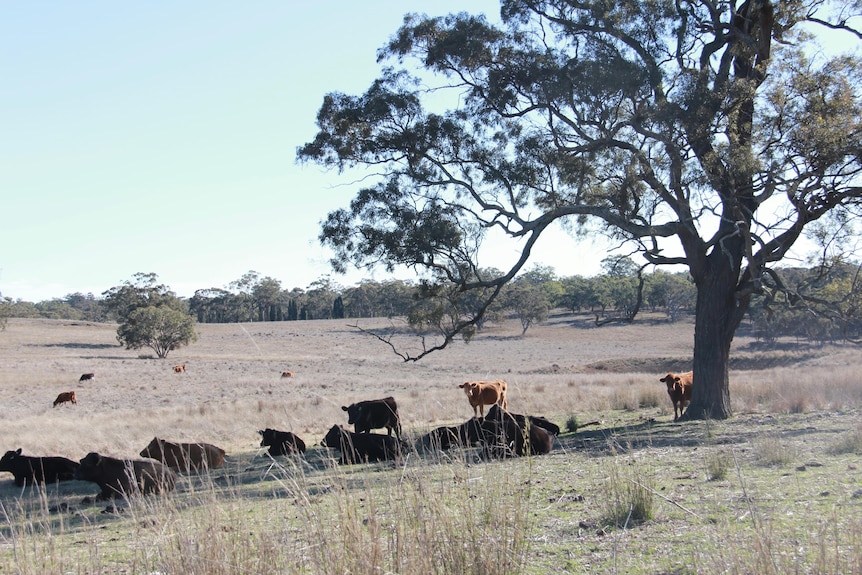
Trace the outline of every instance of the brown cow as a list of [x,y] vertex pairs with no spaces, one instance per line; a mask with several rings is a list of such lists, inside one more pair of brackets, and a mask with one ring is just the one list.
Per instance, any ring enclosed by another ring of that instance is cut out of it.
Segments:
[[689,371],[684,373],[675,374],[670,372],[664,377],[659,379],[659,381],[666,383],[668,394],[674,406],[674,421],[678,421],[684,410],[691,400],[693,383],[693,372]]
[[140,456],[147,457],[160,461],[175,471],[196,471],[221,467],[224,463],[225,451],[219,447],[206,443],[174,443],[156,437],[140,452]]
[[281,373],[281,377],[284,378],[290,378],[294,377],[294,373],[295,372],[287,370],[289,371],[284,371]]
[[182,365],[177,365],[173,366],[173,371],[176,373],[184,373],[186,372],[186,368],[185,364],[180,364]]
[[75,391],[69,391],[65,392],[61,392],[53,402],[53,407],[64,403],[69,402],[73,404],[77,404],[77,399]]
[[507,388],[506,382],[502,380],[494,381],[482,381],[466,382],[458,386],[465,391],[470,404],[474,410],[474,415],[484,419],[484,405],[489,405],[498,404],[505,409],[507,408],[506,392]]

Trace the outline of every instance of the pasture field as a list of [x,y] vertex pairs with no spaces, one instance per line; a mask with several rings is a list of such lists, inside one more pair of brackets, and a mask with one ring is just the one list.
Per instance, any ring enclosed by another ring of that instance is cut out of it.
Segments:
[[[96,484],[74,481],[38,488],[16,488],[9,473],[0,473],[0,573],[152,574],[603,573],[862,573],[862,349],[851,345],[814,346],[786,340],[766,347],[750,338],[744,325],[734,343],[731,384],[734,418],[676,425],[661,375],[689,369],[694,326],[648,316],[634,325],[593,327],[589,316],[560,313],[521,336],[518,322],[488,326],[470,344],[459,342],[416,363],[403,363],[385,344],[346,324],[388,331],[397,345],[422,345],[395,321],[381,319],[198,325],[199,341],[160,360],[118,346],[115,325],[65,321],[11,319],[0,337],[0,379],[5,404],[0,419],[0,451],[22,448],[24,454],[81,458],[91,451],[131,459],[153,438],[215,443],[229,452],[225,467],[182,478],[175,493],[110,504],[93,501]],[[575,419],[580,428],[560,434],[550,455],[487,461],[474,449],[432,454],[413,451],[397,463],[338,466],[319,440],[333,424],[347,424],[342,404],[391,395],[397,399],[406,438],[415,438],[435,426],[464,422],[473,412],[458,385],[470,379],[506,379],[511,411],[546,416],[562,427]],[[305,456],[272,458],[258,447],[258,430],[268,427],[294,431],[310,446]],[[79,404],[51,407],[58,392],[76,390]],[[78,382],[80,374],[94,372],[94,380]],[[173,373],[175,364],[186,364],[186,373]]]

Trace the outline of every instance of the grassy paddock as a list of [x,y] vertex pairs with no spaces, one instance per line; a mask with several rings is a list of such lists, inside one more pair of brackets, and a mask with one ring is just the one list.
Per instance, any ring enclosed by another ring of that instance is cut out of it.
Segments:
[[[7,402],[0,423],[6,449],[23,447],[25,454],[82,457],[90,451],[131,458],[155,435],[179,441],[210,441],[228,449],[225,467],[181,480],[176,493],[110,504],[84,501],[99,490],[94,484],[74,481],[39,489],[15,487],[9,474],[0,474],[0,571],[14,573],[266,574],[273,573],[862,573],[862,497],[859,350],[848,346],[761,348],[743,334],[735,340],[731,393],[736,416],[730,420],[676,424],[660,378],[663,371],[684,369],[690,349],[691,325],[661,323],[593,329],[585,318],[559,316],[519,337],[517,324],[497,326],[418,365],[404,365],[382,345],[337,322],[289,322],[259,325],[199,326],[200,342],[160,362],[116,346],[113,326],[15,319],[0,336],[0,380]],[[472,378],[506,378],[513,411],[546,415],[563,427],[574,416],[581,428],[560,436],[551,455],[485,462],[474,449],[437,455],[413,452],[397,463],[338,466],[319,442],[329,425],[347,422],[341,404],[391,394],[398,400],[407,436],[414,437],[436,425],[461,422],[473,413],[457,384]],[[307,456],[272,459],[257,448],[257,428],[292,429],[309,443]],[[77,389],[80,405],[51,408],[53,397],[66,389]],[[187,363],[187,374],[172,374],[173,363]],[[93,371],[97,379],[79,384],[78,375]],[[291,380],[279,379],[285,368],[296,372]]]

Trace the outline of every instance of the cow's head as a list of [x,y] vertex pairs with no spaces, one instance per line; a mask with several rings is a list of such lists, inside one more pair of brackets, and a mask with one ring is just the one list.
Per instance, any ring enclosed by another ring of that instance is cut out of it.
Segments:
[[276,440],[275,436],[276,434],[276,429],[266,428],[268,429],[258,431],[262,438],[260,445],[261,447],[265,446],[269,446],[274,444]]
[[14,461],[19,457],[20,457],[22,452],[22,447],[14,451],[7,451],[0,460],[0,465],[4,466]]
[[341,449],[342,445],[342,438],[345,432],[342,428],[337,425],[333,425],[327,433],[321,443],[322,446],[337,449]]
[[155,436],[148,445],[140,452],[140,456],[162,460],[164,456],[164,441]]
[[668,391],[671,392],[680,382],[680,378],[669,372],[665,377],[659,379],[660,382],[666,383]]
[[479,384],[476,382],[466,382],[458,386],[462,388],[467,396],[472,396],[476,393],[479,388]]
[[362,410],[360,405],[354,403],[349,406],[342,406],[342,410],[348,413],[348,424],[355,424],[358,419],[360,418]]

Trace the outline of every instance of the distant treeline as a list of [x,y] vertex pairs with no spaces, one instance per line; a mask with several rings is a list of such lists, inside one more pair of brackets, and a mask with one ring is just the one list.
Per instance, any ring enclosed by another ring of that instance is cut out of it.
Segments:
[[[251,271],[225,288],[198,289],[192,298],[178,298],[188,313],[201,323],[226,323],[386,317],[406,317],[412,326],[432,329],[452,310],[424,298],[422,283],[402,280],[364,281],[349,287],[339,286],[328,277],[318,279],[306,288],[283,289],[279,281]],[[641,275],[636,265],[624,259],[607,268],[605,273],[591,277],[578,276],[558,277],[552,268],[537,265],[506,285],[497,302],[488,309],[479,329],[486,323],[514,317],[520,320],[524,333],[532,325],[544,321],[552,309],[593,313],[598,324],[616,321],[634,321],[639,311],[663,312],[670,322],[695,312],[696,289],[687,273],[668,273],[661,270]],[[862,291],[858,266],[841,264],[828,268],[782,268],[780,285],[765,284],[749,313],[755,336],[770,342],[780,336],[793,336],[819,342],[861,339],[862,335]],[[153,274],[137,274],[136,279],[146,278],[147,289],[131,282],[106,291],[99,297],[77,293],[37,303],[4,299],[4,317],[64,319],[99,322],[116,321],[118,296],[127,292],[152,290],[157,276]],[[469,298],[456,305],[469,312]],[[166,286],[156,286],[165,294],[172,294]]]

